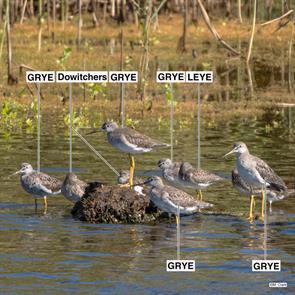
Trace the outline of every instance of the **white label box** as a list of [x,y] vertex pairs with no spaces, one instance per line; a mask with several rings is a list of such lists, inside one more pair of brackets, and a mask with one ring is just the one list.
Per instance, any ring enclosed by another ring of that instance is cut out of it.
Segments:
[[136,71],[110,71],[109,74],[109,82],[112,83],[137,83],[138,81],[138,72]]
[[186,82],[189,83],[213,83],[213,71],[187,71],[186,74]]
[[99,83],[108,82],[108,72],[106,71],[56,71],[56,82],[59,83]]
[[166,271],[169,272],[195,272],[195,260],[167,260],[166,263]]
[[156,79],[157,83],[168,83],[170,82],[185,83],[186,81],[185,71],[157,71],[157,74]]
[[252,260],[252,271],[255,272],[280,272],[281,270],[281,261],[279,260]]
[[26,71],[26,82],[29,83],[54,83],[55,81],[55,72],[53,71]]

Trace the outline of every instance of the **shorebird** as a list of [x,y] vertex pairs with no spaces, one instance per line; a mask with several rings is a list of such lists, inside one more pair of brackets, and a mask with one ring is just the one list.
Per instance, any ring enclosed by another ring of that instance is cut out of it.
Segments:
[[185,162],[181,164],[179,171],[179,182],[185,187],[196,189],[198,199],[202,200],[203,199],[202,192],[201,190],[217,182],[224,180],[223,178],[215,174],[201,169],[197,169],[193,167],[190,163],[186,162]]
[[264,220],[264,215],[265,193],[266,189],[275,190],[279,192],[284,193],[287,189],[287,188],[284,182],[268,165],[268,164],[261,159],[255,156],[251,155],[245,143],[239,142],[234,144],[233,149],[224,156],[225,157],[233,153],[237,154],[236,166],[238,173],[241,178],[250,188],[251,195],[250,200],[250,206],[249,219],[253,220],[254,194],[255,189],[260,190],[262,198],[262,207],[261,216]]
[[22,163],[20,170],[13,174],[20,174],[20,181],[23,188],[26,192],[32,195],[35,199],[35,209],[37,209],[37,197],[44,197],[44,202],[45,214],[47,210],[47,196],[50,196],[60,194],[61,190],[61,185],[62,185],[61,181],[56,178],[35,170],[33,168],[30,164],[26,163]]
[[[118,184],[122,187],[126,187],[126,186],[130,187],[130,172],[126,170],[121,170],[117,179]],[[143,181],[143,179],[137,177],[133,179],[133,188],[138,194],[143,195],[144,195],[143,191],[143,187],[140,185]]]
[[81,199],[85,192],[85,190],[88,185],[87,183],[79,179],[78,178],[76,174],[72,173],[68,173],[65,178],[65,179],[62,184],[61,188],[61,192],[65,197],[65,198],[74,203],[75,203]]
[[190,195],[183,191],[171,186],[164,185],[162,179],[157,176],[152,176],[143,183],[152,187],[149,192],[149,196],[154,205],[163,211],[168,213],[169,215],[174,214],[176,217],[176,223],[179,224],[177,213],[178,207],[181,215],[190,215],[196,213],[200,209],[211,208],[213,205],[209,203],[197,200],[196,200]]
[[[272,203],[284,199],[284,198],[294,194],[295,190],[290,190],[288,189],[284,191],[280,191],[274,188],[272,189],[266,189],[265,193],[266,195],[266,199],[269,203],[269,211],[271,214],[272,210]],[[251,197],[251,189],[249,185],[241,178],[236,167],[232,171],[232,183],[234,188],[243,195],[245,195]],[[258,189],[254,189],[253,192],[254,196],[260,196],[262,192]]]
[[[133,184],[134,171],[135,167],[135,162],[133,154],[139,154],[149,152],[156,148],[168,147],[169,145],[153,139],[132,129],[125,127],[121,128],[114,122],[105,122],[101,127],[100,131],[107,133],[107,137],[110,144],[125,153],[128,153],[130,161],[130,178],[129,183],[131,187]],[[90,133],[98,132],[94,131]]]
[[166,159],[160,159],[158,162],[158,166],[162,171],[162,177],[168,182],[174,186],[178,186],[176,187],[182,186],[182,183],[180,183],[179,178],[179,170],[182,163],[183,162],[173,162],[169,159],[168,158]]

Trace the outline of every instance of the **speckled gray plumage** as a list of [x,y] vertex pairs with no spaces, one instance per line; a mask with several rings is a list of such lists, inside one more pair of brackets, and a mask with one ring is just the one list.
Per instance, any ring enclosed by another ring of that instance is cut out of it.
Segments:
[[107,137],[110,144],[121,150],[125,152],[132,153],[132,154],[148,152],[155,148],[167,147],[168,145],[157,140],[155,140],[145,135],[138,132],[133,129],[128,128],[117,128],[112,131],[107,133]]
[[[249,196],[251,195],[251,189],[249,185],[241,178],[236,167],[232,171],[232,183],[234,188],[239,192],[244,195]],[[292,194],[294,194],[294,190],[290,190],[286,189],[282,191],[279,190],[267,188],[266,191],[266,197],[269,202],[279,201]],[[261,189],[253,189],[253,195],[256,196],[261,196]]]
[[224,180],[223,178],[215,174],[201,169],[197,169],[195,168],[190,164],[186,162],[180,166],[179,172],[179,176],[182,181],[189,187],[200,189],[203,187],[206,187],[214,183]]
[[149,195],[153,203],[164,212],[176,214],[177,212],[177,206],[179,206],[180,212],[181,214],[186,215],[192,214],[196,212],[201,209],[209,208],[213,206],[212,204],[194,199],[192,196],[183,191],[171,186],[165,185],[163,183],[159,177],[151,177],[157,180],[158,184],[152,186],[149,192]]
[[68,173],[66,176],[61,188],[61,192],[65,197],[65,198],[74,203],[75,203],[80,200],[83,195],[84,195],[86,187],[87,187],[87,183],[79,179],[78,178],[74,173]]
[[44,173],[33,170],[32,172],[24,175],[21,175],[20,180],[21,180],[21,184],[24,190],[35,197],[41,197],[59,194],[61,192],[61,188],[62,182],[56,178],[48,175]]

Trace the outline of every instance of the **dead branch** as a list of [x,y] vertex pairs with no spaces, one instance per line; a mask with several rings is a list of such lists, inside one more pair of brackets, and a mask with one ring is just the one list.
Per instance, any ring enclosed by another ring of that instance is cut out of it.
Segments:
[[211,25],[210,19],[204,6],[201,0],[197,0],[201,10],[202,15],[206,24],[208,28],[214,36],[223,46],[234,54],[236,55],[240,55],[240,53],[233,48],[222,39],[212,24]]
[[264,23],[260,24],[260,27],[263,27],[270,24],[278,21],[283,19],[284,18],[285,18],[293,13],[293,10],[290,10],[281,16],[272,20],[268,21]]

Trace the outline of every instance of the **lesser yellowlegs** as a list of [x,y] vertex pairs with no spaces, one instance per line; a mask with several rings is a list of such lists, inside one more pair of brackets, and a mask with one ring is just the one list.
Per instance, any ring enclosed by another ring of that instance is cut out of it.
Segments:
[[261,216],[263,220],[264,218],[265,190],[268,188],[271,190],[276,190],[279,192],[284,193],[287,189],[287,188],[284,182],[268,165],[268,164],[261,159],[255,156],[251,155],[245,143],[239,142],[234,144],[233,149],[224,156],[225,157],[230,154],[235,153],[237,157],[236,163],[236,167],[239,175],[244,182],[250,187],[251,194],[249,219],[252,220],[253,218],[254,196],[254,190],[259,189],[261,193],[262,199],[262,207]]
[[186,162],[184,162],[180,167],[179,171],[179,175],[180,183],[185,187],[187,187],[192,188],[197,190],[197,197],[201,200],[203,199],[202,192],[201,190],[204,189],[217,182],[224,180],[223,178],[215,174],[201,169],[197,169],[193,167],[190,163]]
[[[174,214],[177,218],[177,210],[179,206],[179,211],[181,215],[190,215],[196,213],[200,209],[211,208],[213,205],[209,203],[194,199],[193,197],[185,192],[174,187],[168,186],[163,184],[163,182],[161,178],[157,176],[152,176],[144,183],[152,187],[149,192],[150,199],[157,207],[163,211],[168,213],[169,215]],[[178,225],[178,218],[175,219]]]
[[153,139],[132,129],[126,127],[121,129],[115,122],[106,122],[101,126],[101,131],[106,132],[109,143],[121,151],[129,154],[130,162],[130,186],[134,185],[133,184],[134,171],[135,167],[135,162],[133,154],[137,154],[149,152],[156,148],[168,147],[169,145]]
[[68,173],[65,178],[65,179],[62,184],[61,191],[61,192],[65,197],[65,198],[74,203],[75,203],[80,200],[83,195],[84,195],[86,187],[87,187],[87,183],[79,179],[78,178],[76,174],[72,173]]
[[60,194],[62,182],[56,178],[35,170],[33,168],[30,164],[26,163],[22,163],[20,171],[15,172],[15,174],[21,174],[20,178],[21,184],[24,190],[35,198],[35,208],[37,208],[37,197],[44,197],[44,207],[46,213],[47,207],[47,196],[50,196]]
[[[272,203],[278,201],[279,201],[290,195],[293,195],[295,192],[294,190],[290,190],[280,191],[274,188],[267,188],[265,192],[267,201],[269,202],[269,211],[272,212]],[[236,167],[232,171],[232,182],[233,186],[237,191],[243,195],[245,195],[251,197],[251,189],[249,185],[241,178]],[[257,189],[253,189],[253,192],[254,196],[260,196],[261,194],[261,190]]]

